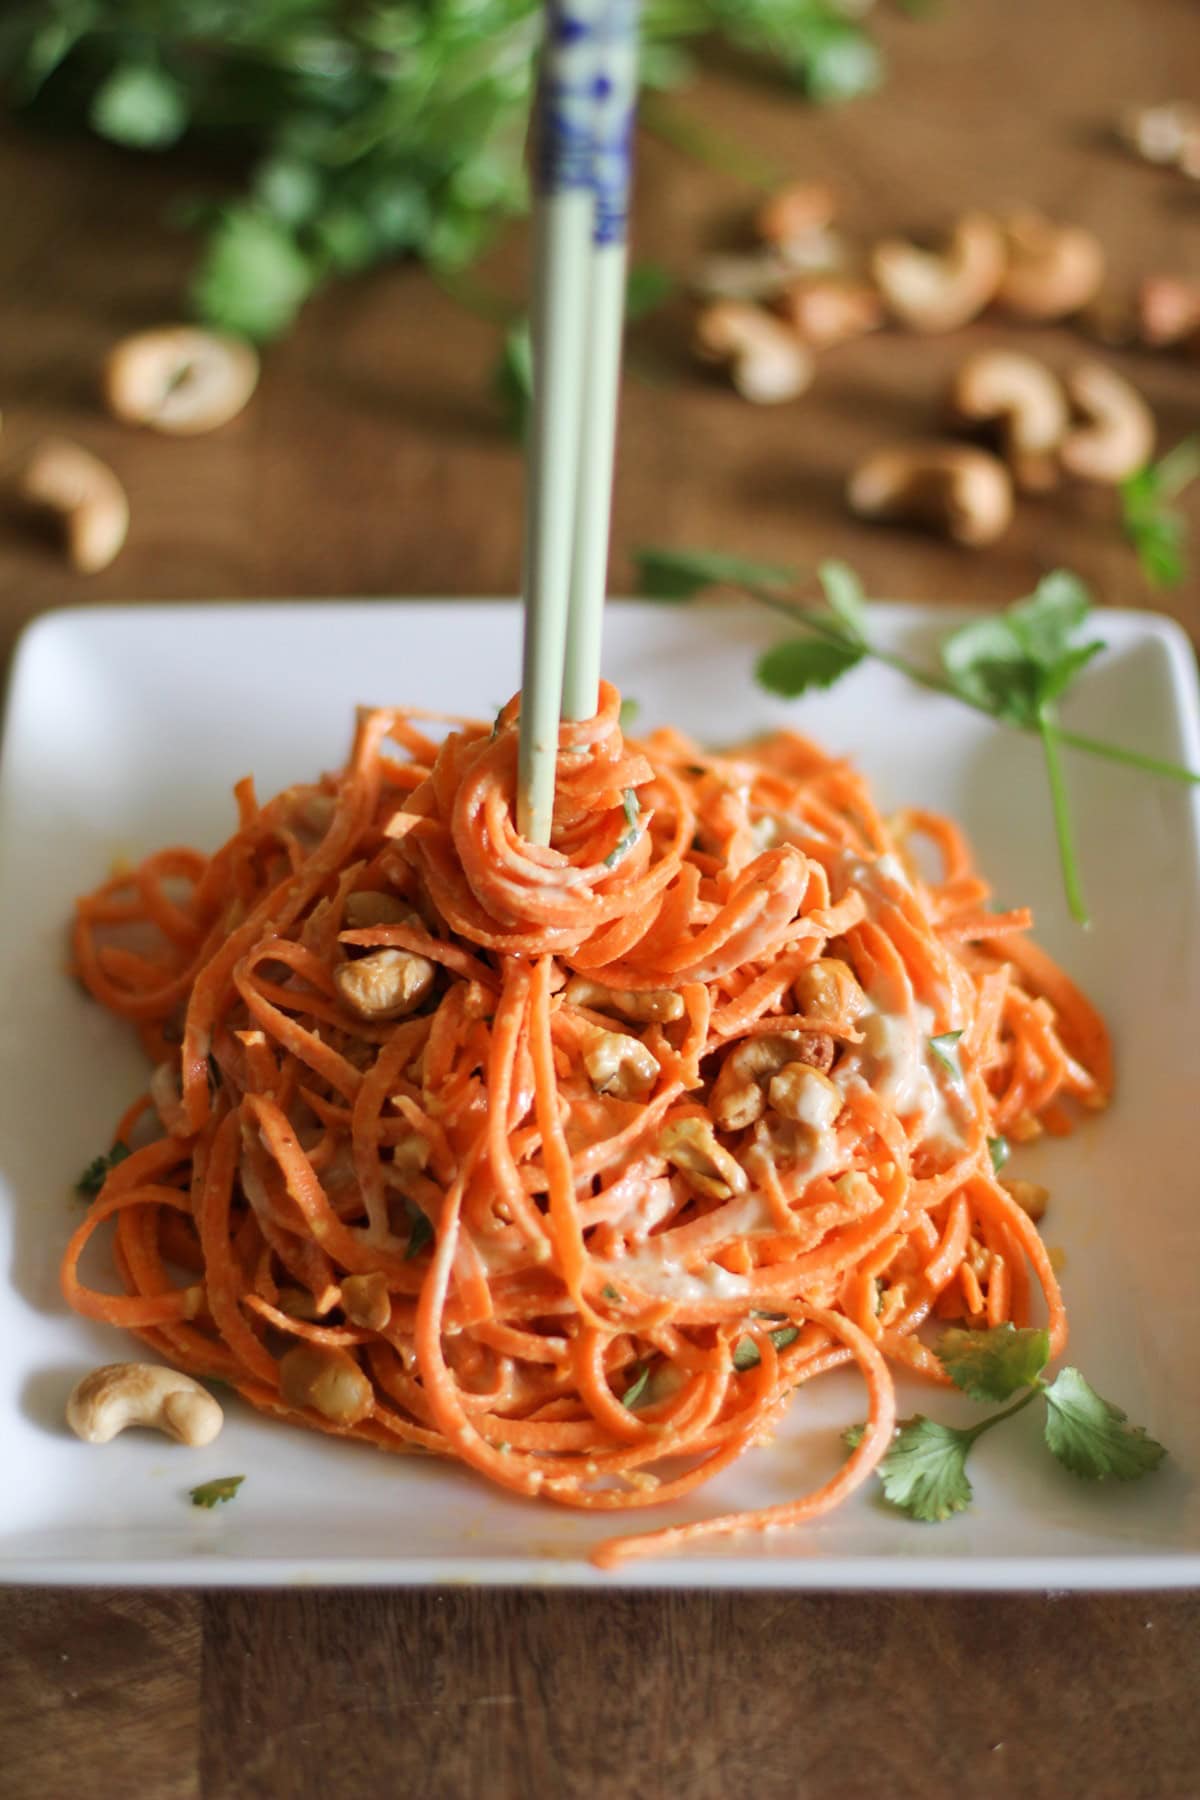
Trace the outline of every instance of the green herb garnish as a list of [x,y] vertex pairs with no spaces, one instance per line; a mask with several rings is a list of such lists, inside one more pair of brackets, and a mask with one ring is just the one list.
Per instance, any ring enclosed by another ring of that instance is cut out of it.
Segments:
[[613,848],[603,860],[605,868],[613,868],[625,856],[639,839],[641,811],[635,789],[625,789],[623,796],[623,809],[627,824],[627,829],[618,840]]
[[[753,1337],[747,1335],[740,1339],[734,1349],[732,1357],[733,1367],[739,1372],[744,1372],[761,1364],[761,1353],[758,1344]],[[784,1349],[799,1337],[799,1327],[787,1326],[768,1334],[772,1343],[777,1350]]]
[[994,1174],[998,1173],[1006,1164],[1010,1155],[1010,1146],[1008,1140],[1004,1136],[988,1137],[987,1143]]
[[1180,441],[1160,461],[1141,470],[1121,484],[1120,493],[1123,533],[1134,546],[1141,569],[1150,585],[1158,588],[1180,585],[1186,574],[1186,519],[1172,504],[1200,474],[1200,438],[1193,437]]
[[641,1366],[631,1383],[622,1396],[621,1402],[624,1407],[631,1409],[636,1407],[645,1392],[650,1379],[651,1371],[651,1366],[648,1362]]
[[233,1500],[245,1478],[243,1474],[215,1479],[189,1490],[190,1499],[193,1506],[201,1507],[211,1510],[221,1503],[226,1503]]
[[[1097,1394],[1075,1367],[1064,1367],[1051,1383],[1041,1377],[1050,1352],[1047,1332],[1005,1325],[988,1331],[950,1330],[944,1333],[935,1351],[955,1385],[976,1401],[1013,1402],[969,1428],[954,1428],[920,1415],[903,1422],[877,1470],[886,1498],[901,1511],[922,1522],[939,1522],[970,1505],[973,1495],[965,1467],[969,1453],[977,1438],[1041,1398],[1045,1403],[1044,1442],[1063,1467],[1083,1479],[1129,1481],[1156,1470],[1167,1452],[1141,1428],[1130,1425],[1123,1411]],[[851,1449],[861,1441],[865,1427],[855,1426],[843,1436]]]
[[962,1083],[963,1074],[959,1052],[959,1044],[963,1034],[962,1030],[957,1030],[931,1037],[928,1041],[930,1051],[939,1063],[957,1083]]
[[405,1196],[404,1204],[411,1226],[409,1240],[404,1253],[405,1260],[412,1260],[433,1240],[434,1234],[433,1226],[427,1214],[415,1203]]
[[1087,924],[1060,749],[1065,746],[1160,777],[1191,784],[1200,783],[1200,772],[1060,727],[1054,708],[1087,664],[1105,647],[1099,640],[1076,641],[1092,610],[1087,590],[1075,575],[1056,570],[1042,579],[1033,594],[1000,613],[977,620],[947,635],[941,646],[942,670],[932,669],[869,640],[870,609],[852,572],[841,564],[824,564],[819,572],[827,606],[806,606],[788,598],[782,590],[795,581],[791,571],[713,552],[655,549],[638,552],[641,590],[651,597],[686,600],[714,586],[734,586],[801,628],[807,636],[783,641],[759,659],[756,678],[770,691],[792,699],[814,687],[827,687],[867,658],[883,663],[926,689],[957,699],[997,722],[1040,737],[1043,747],[1066,897],[1075,920]]
[[130,1156],[131,1150],[124,1142],[117,1142],[109,1153],[96,1156],[86,1167],[76,1182],[76,1192],[93,1199],[100,1191],[110,1171]]

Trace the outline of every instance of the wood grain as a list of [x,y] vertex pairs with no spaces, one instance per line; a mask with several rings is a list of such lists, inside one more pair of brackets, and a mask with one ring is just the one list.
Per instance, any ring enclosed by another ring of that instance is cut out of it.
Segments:
[[[365,1793],[523,1800],[807,1800],[992,1800],[1190,1800],[1200,1764],[1200,1600],[1195,1596],[570,1595],[456,1590],[439,1593],[160,1594],[14,1591],[0,1597],[0,1792],[91,1800],[131,1791],[154,1800],[294,1800]],[[99,411],[95,381],[104,350],[122,331],[175,315],[194,246],[164,221],[173,194],[212,183],[204,168],[11,133],[0,140],[0,181],[11,202],[0,239],[0,483],[5,489],[36,438],[63,429],[111,459],[130,488],[134,523],[126,552],[103,577],[81,579],[9,500],[0,501],[0,653],[25,620],[49,606],[129,599],[513,592],[519,577],[521,469],[487,388],[499,335],[411,269],[395,269],[320,295],[293,336],[270,353],[260,394],[243,417],[211,438],[173,444],[118,428]],[[1101,232],[1118,289],[1152,267],[1200,274],[1200,188],[1124,160],[1106,135],[1122,105],[1172,96],[1198,66],[1200,16],[1191,0],[949,0],[926,24],[880,13],[894,76],[881,94],[843,111],[814,114],[773,83],[750,84],[718,54],[689,106],[785,170],[835,178],[853,234],[936,228],[968,205],[1036,204]],[[990,323],[929,343],[888,334],[827,356],[812,394],[792,407],[756,412],[690,367],[678,309],[639,329],[625,388],[613,586],[631,583],[630,550],[641,542],[699,543],[802,562],[844,554],[880,594],[1004,601],[1056,562],[1079,568],[1108,602],[1156,606],[1115,528],[1112,496],[1090,491],[1026,503],[1004,544],[983,557],[846,518],[840,492],[853,458],[885,438],[929,429],[948,373],[969,344],[1019,340],[1066,367],[1082,347],[1069,331],[1027,333]],[[702,246],[732,239],[753,200],[747,188],[647,140],[641,159],[637,252],[684,273]],[[1198,425],[1200,367],[1146,356],[1119,359],[1155,403],[1166,443]],[[519,295],[525,246],[519,231],[488,261],[488,280]],[[1200,594],[1193,578],[1168,607],[1200,633]]]

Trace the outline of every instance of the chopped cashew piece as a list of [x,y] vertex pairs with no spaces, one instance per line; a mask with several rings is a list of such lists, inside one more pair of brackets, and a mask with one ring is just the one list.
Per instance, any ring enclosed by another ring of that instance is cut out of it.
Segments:
[[1046,1187],[1038,1183],[1022,1179],[1013,1179],[1002,1184],[1015,1202],[1034,1223],[1040,1222],[1047,1209],[1050,1195]]
[[781,248],[825,230],[832,224],[837,208],[837,199],[832,187],[821,181],[795,181],[777,190],[763,201],[755,216],[755,228],[758,236],[765,242]]
[[762,1116],[766,1105],[765,1089],[770,1079],[787,1065],[803,1063],[827,1068],[832,1061],[833,1043],[826,1035],[798,1031],[791,1034],[767,1033],[745,1038],[726,1055],[712,1089],[710,1107],[717,1125],[724,1130],[743,1130]]
[[597,1092],[623,1099],[643,1098],[651,1092],[660,1075],[660,1066],[648,1048],[634,1036],[597,1029],[590,1032],[584,1040],[583,1060],[591,1084]]
[[996,541],[1008,527],[1013,513],[1013,486],[1008,471],[998,458],[974,446],[932,440],[901,442],[875,452],[856,467],[847,486],[847,500],[852,511],[866,518],[922,524],[965,546],[980,547]]
[[361,890],[350,893],[346,898],[344,909],[345,929],[365,929],[377,925],[412,924],[423,929],[422,921],[411,906],[394,895],[385,892],[372,890]]
[[1105,270],[1104,252],[1097,237],[1085,228],[1057,224],[1037,212],[1025,210],[1003,221],[1008,263],[996,296],[997,303],[1018,317],[1040,321],[1058,320],[1079,312],[1093,300],[1101,288]]
[[119,419],[173,435],[198,434],[221,426],[241,412],[253,393],[259,377],[259,358],[252,346],[240,339],[187,325],[148,330],[123,339],[109,352],[104,371],[104,392],[110,411]]
[[811,385],[815,366],[810,351],[780,319],[750,303],[731,300],[714,302],[702,311],[696,324],[695,345],[701,360],[729,367],[734,386],[744,398],[756,404],[775,404],[795,399]]
[[405,1016],[413,1012],[431,992],[436,974],[436,965],[424,956],[393,948],[385,948],[337,965],[333,972],[335,984],[342,999],[355,1013],[366,1020],[387,1020]]
[[36,449],[21,478],[21,494],[33,506],[59,516],[71,562],[80,573],[97,573],[109,566],[121,550],[128,532],[130,513],[126,493],[114,472],[92,453],[65,439],[48,439]]
[[878,291],[867,282],[833,275],[818,275],[792,281],[779,297],[778,310],[801,339],[814,348],[827,348],[859,337],[876,329],[882,324],[883,310]]
[[107,1443],[129,1426],[141,1426],[156,1430],[190,1447],[202,1447],[212,1442],[221,1430],[224,1418],[220,1404],[205,1388],[186,1374],[160,1365],[128,1363],[103,1366],[91,1372],[76,1385],[67,1402],[66,1419],[73,1433],[88,1443]]
[[370,1330],[383,1331],[391,1320],[391,1304],[386,1275],[381,1272],[375,1271],[364,1274],[348,1276],[341,1282],[341,1304],[346,1317],[351,1323]]
[[1073,406],[1085,422],[1070,429],[1060,449],[1060,460],[1069,473],[1083,479],[1118,484],[1145,466],[1153,454],[1156,432],[1150,408],[1131,384],[1103,363],[1092,362],[1079,365],[1067,378],[1066,387]]
[[569,1005],[615,1015],[633,1023],[674,1022],[684,1017],[684,1002],[679,994],[666,989],[622,990],[608,987],[576,974],[570,978],[565,989],[565,999]]
[[1140,286],[1137,299],[1138,334],[1143,343],[1157,348],[1184,345],[1200,350],[1200,280],[1163,275],[1145,277]]
[[939,333],[955,330],[977,316],[995,295],[1004,271],[1004,245],[1000,228],[989,215],[970,211],[957,222],[944,253],[937,254],[905,240],[886,240],[877,245],[872,258],[872,273],[887,305],[900,322],[921,333]]
[[822,958],[802,968],[792,984],[792,993],[798,1008],[807,1023],[826,1027],[843,1025],[860,1014],[866,1002],[865,994],[847,963],[837,958]]
[[722,1200],[730,1198],[733,1193],[746,1191],[747,1175],[733,1155],[718,1143],[711,1124],[706,1120],[690,1117],[666,1125],[658,1138],[658,1150],[684,1177],[690,1187],[704,1197]]
[[373,1410],[373,1393],[370,1382],[353,1357],[342,1349],[316,1343],[302,1343],[285,1352],[279,1363],[280,1391],[285,1402],[292,1406],[311,1408],[338,1425],[357,1424]]
[[1002,429],[1005,453],[1018,486],[1035,491],[1052,487],[1058,478],[1053,456],[1065,436],[1070,418],[1064,390],[1053,372],[1035,358],[1017,351],[991,348],[968,358],[959,369],[952,388],[951,404],[958,417],[969,422],[998,422]]
[[801,1063],[789,1063],[770,1079],[768,1094],[770,1106],[784,1118],[822,1133],[831,1128],[842,1110],[843,1097],[839,1088],[821,1071]]

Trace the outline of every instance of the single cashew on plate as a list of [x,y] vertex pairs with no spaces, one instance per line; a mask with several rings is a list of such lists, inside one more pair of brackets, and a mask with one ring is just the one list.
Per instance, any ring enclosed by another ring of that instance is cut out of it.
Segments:
[[1052,371],[1034,357],[1018,351],[992,349],[979,352],[962,363],[953,383],[951,404],[955,417],[970,423],[998,423],[1002,433],[1005,455],[1018,486],[1035,492],[1054,486],[1058,476],[1053,457],[1067,432],[1070,414],[1064,389]]
[[154,1429],[190,1447],[202,1447],[212,1442],[222,1429],[223,1415],[220,1404],[205,1388],[186,1374],[160,1365],[128,1363],[101,1366],[77,1383],[68,1400],[65,1419],[73,1432],[87,1443],[107,1443],[130,1425]]
[[913,440],[885,447],[865,459],[852,473],[846,492],[850,509],[866,519],[921,524],[967,547],[980,547],[996,541],[1008,527],[1013,513],[1013,483],[1001,460],[976,447],[957,443]]
[[110,565],[121,550],[127,536],[130,514],[126,493],[114,472],[94,454],[66,439],[48,439],[36,448],[21,478],[20,491],[27,503],[58,518],[73,566],[82,573],[97,573]]
[[253,347],[239,339],[186,325],[145,331],[122,340],[109,353],[104,370],[104,393],[111,412],[119,419],[175,435],[199,434],[221,426],[241,412],[254,392],[259,377],[259,359]]
[[930,251],[905,240],[886,240],[876,245],[871,264],[873,277],[893,315],[916,332],[937,333],[955,330],[977,316],[995,295],[1005,268],[1003,237],[997,223],[986,214],[975,212],[964,215],[955,226],[944,252]]
[[1037,212],[1027,211],[1012,215],[1003,222],[1007,265],[996,296],[997,304],[1014,315],[1029,320],[1049,321],[1069,317],[1089,304],[1099,292],[1105,273],[1104,253],[1098,238],[1085,228],[1057,224]]

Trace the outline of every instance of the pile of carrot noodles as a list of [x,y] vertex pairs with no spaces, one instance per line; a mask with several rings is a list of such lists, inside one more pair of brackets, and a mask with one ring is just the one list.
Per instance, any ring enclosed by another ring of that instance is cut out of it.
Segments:
[[[617,692],[606,684],[594,719],[562,726],[552,846],[531,846],[515,830],[518,700],[493,725],[405,710],[362,710],[346,768],[261,803],[250,779],[237,784],[238,829],[213,856],[173,847],[118,872],[78,904],[73,940],[76,973],[99,1003],[136,1025],[155,1072],[116,1130],[125,1148],[65,1250],[61,1283],[74,1309],[133,1332],[175,1367],[225,1381],[262,1412],[384,1449],[449,1455],[510,1491],[601,1513],[667,1505],[709,1480],[769,1433],[797,1387],[850,1363],[866,1382],[867,1430],[824,1486],[787,1504],[607,1540],[593,1553],[600,1566],[737,1531],[792,1525],[828,1512],[865,1480],[894,1433],[893,1369],[946,1379],[918,1330],[928,1320],[1047,1322],[1054,1354],[1067,1334],[1060,1287],[1035,1224],[993,1171],[995,1144],[1069,1129],[1068,1103],[1103,1106],[1112,1085],[1108,1036],[1093,1007],[1027,936],[1028,911],[994,912],[959,829],[921,810],[881,819],[860,774],[789,731],[718,756],[670,729],[623,738]],[[109,1225],[121,1295],[84,1285],[79,1260],[91,1235]]]

